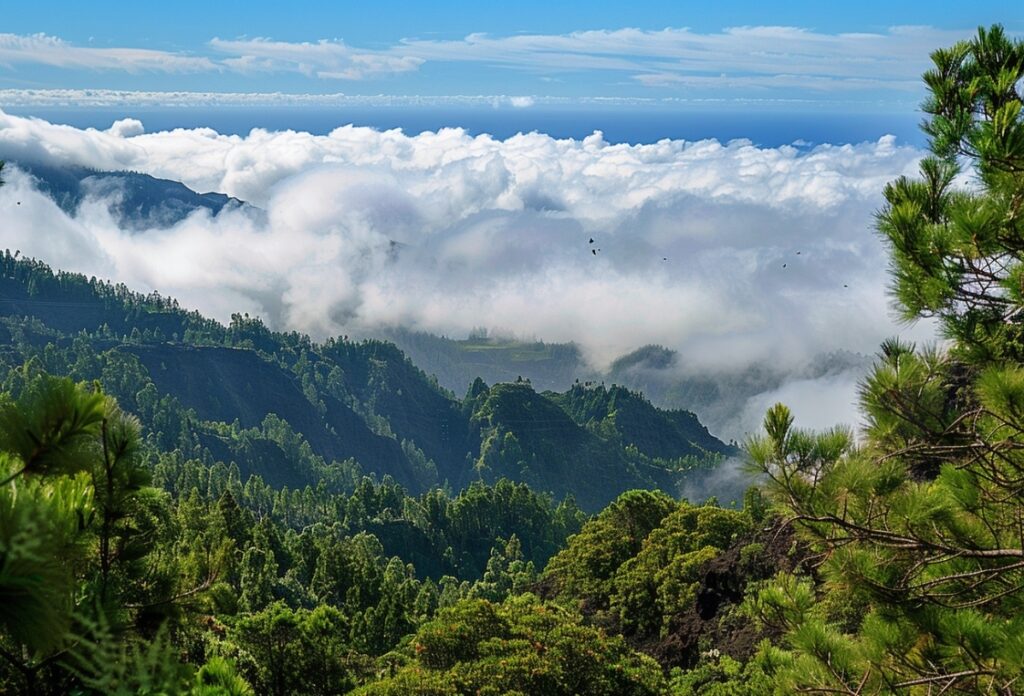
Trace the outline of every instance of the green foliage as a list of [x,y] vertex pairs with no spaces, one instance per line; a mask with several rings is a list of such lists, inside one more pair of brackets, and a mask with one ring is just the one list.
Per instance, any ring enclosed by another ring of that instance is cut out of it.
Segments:
[[[525,481],[533,488],[551,492],[558,497],[571,494],[584,509],[597,510],[627,488],[673,489],[684,471],[702,466],[713,467],[730,448],[708,435],[694,419],[691,423],[684,411],[660,412],[636,394],[617,388],[610,391],[576,386],[564,395],[536,393],[528,382],[515,382],[480,389],[465,403],[470,410],[471,431],[479,433],[480,453],[473,467],[483,480],[506,478]],[[694,444],[694,438],[710,449]]]
[[187,691],[192,678],[191,671],[174,657],[172,644],[163,630],[149,640],[125,640],[112,629],[101,615],[97,621],[89,624],[86,631],[80,632],[70,649],[67,661],[69,670],[77,676],[84,687],[92,692],[120,696],[129,696],[133,694],[175,694]]
[[[630,643],[656,657],[663,668],[686,668],[678,682],[692,685],[722,681],[742,693],[747,682],[770,683],[771,679],[743,669],[760,639],[779,635],[777,626],[749,620],[752,610],[741,610],[745,597],[760,588],[763,581],[782,571],[799,571],[806,550],[794,542],[792,531],[766,516],[765,501],[753,494],[754,510],[725,510],[711,504],[696,506],[645,491],[634,491],[623,495],[570,539],[565,550],[553,557],[538,583],[545,596],[574,611],[580,611],[589,623],[626,636]],[[718,670],[735,662],[743,676],[727,680]],[[704,677],[683,678],[690,668],[709,672]],[[720,665],[708,661],[711,654],[724,657]]]
[[760,644],[757,654],[744,663],[721,653],[715,648],[702,655],[702,663],[690,670],[673,670],[669,690],[673,696],[763,696],[788,693],[786,684],[780,683],[781,674],[792,667],[792,656],[786,652],[773,647],[767,640]]
[[620,386],[613,385],[608,389],[602,384],[594,386],[577,383],[564,394],[548,394],[550,398],[568,413],[575,422],[597,433],[602,433],[625,446],[634,448],[653,461],[669,462],[673,460],[691,460],[696,463],[704,461],[713,455],[731,454],[734,450],[713,437],[692,412],[677,410],[663,410],[656,408],[640,394]]
[[663,494],[633,491],[625,494],[585,525],[579,534],[570,538],[567,547],[549,562],[543,577],[561,599],[572,599],[591,612],[610,612],[618,626],[629,634],[664,635],[673,616],[691,609],[696,600],[703,567],[752,530],[749,514],[706,505],[700,507],[674,501]]
[[343,694],[351,690],[355,683],[355,674],[363,667],[345,639],[348,632],[348,621],[340,611],[328,606],[320,606],[313,610],[293,610],[281,603],[275,603],[263,610],[239,618],[229,630],[219,650],[234,655],[238,667],[258,693],[281,695],[300,693],[315,695]]
[[610,637],[595,629],[581,624],[580,617],[553,605],[543,603],[528,594],[496,604],[481,600],[466,600],[440,613],[436,619],[424,625],[413,637],[408,649],[411,662],[393,675],[356,692],[365,695],[404,694],[580,694],[635,695],[664,693],[665,685],[661,671],[654,661],[629,649],[620,637]]
[[198,671],[192,692],[193,696],[253,696],[254,692],[251,686],[236,673],[234,665],[223,657],[213,656]]
[[710,506],[694,507],[682,502],[679,508],[663,519],[660,525],[647,536],[640,551],[620,566],[614,575],[610,606],[618,613],[620,624],[626,631],[648,634],[667,631],[671,617],[688,609],[696,600],[703,567],[750,530],[749,518],[742,513]]
[[580,533],[570,538],[567,547],[552,558],[545,570],[545,577],[556,585],[560,594],[596,603],[605,608],[612,593],[615,574],[620,566],[638,553],[647,537],[677,506],[676,502],[661,492],[631,491],[624,494],[583,527]]
[[[71,622],[71,602],[77,586],[74,568],[89,556],[89,541],[81,532],[82,523],[93,515],[93,490],[87,474],[81,473],[73,477],[63,476],[53,482],[30,478],[0,488],[0,623],[13,643],[26,645],[32,651],[48,652],[63,642]],[[6,472],[22,468],[21,460],[5,454],[0,459],[6,466]]]
[[[1020,202],[1024,199],[1024,132],[1019,85],[1024,75],[1024,45],[995,27],[979,30],[976,39],[933,53],[934,69],[924,76],[931,96],[924,105],[933,156],[923,161],[919,180],[903,178],[889,185],[877,225],[891,248],[894,296],[908,319],[935,316],[951,341],[947,350],[919,349],[892,340],[883,344],[877,364],[861,388],[861,404],[867,421],[862,446],[854,448],[848,436],[838,432],[814,434],[795,429],[786,408],[776,405],[765,418],[766,436],[753,439],[747,450],[769,479],[772,498],[822,554],[819,585],[785,574],[761,591],[752,605],[763,622],[784,631],[793,663],[779,679],[794,689],[865,693],[1011,693],[1024,674],[1020,587],[1024,584],[1021,470],[1024,439],[1021,313],[1024,240]],[[976,177],[973,187],[962,187],[961,171]]]
[[96,455],[97,436],[104,418],[104,400],[101,394],[81,391],[69,380],[36,381],[26,389],[17,404],[9,402],[0,406],[0,448],[21,465],[5,477],[4,484],[23,472],[31,474],[73,474],[80,471],[88,471]]
[[470,592],[470,596],[496,601],[513,594],[521,594],[534,585],[537,579],[537,574],[532,562],[524,561],[520,542],[514,534],[501,549],[500,544],[492,549],[484,574],[473,586]]
[[[907,317],[938,316],[946,333],[957,341],[957,349],[974,361],[1022,358],[1019,316],[1022,298],[1020,248],[1022,218],[1019,203],[1021,170],[1024,165],[1024,122],[1018,85],[1024,74],[1024,43],[1009,39],[1002,28],[980,29],[976,39],[933,53],[934,68],[923,76],[930,94],[923,107],[929,117],[922,126],[931,139],[932,156],[922,162],[920,180],[899,179],[885,189],[886,206],[879,216],[878,228],[891,246],[895,296]],[[970,191],[955,186],[955,177],[965,167],[978,178],[979,186]]]
[[130,634],[146,628],[152,614],[146,610],[164,601],[150,601],[175,588],[162,582],[165,569],[150,554],[164,518],[162,507],[167,501],[145,486],[149,475],[137,457],[138,421],[120,411],[112,399],[63,379],[36,377],[27,380],[20,399],[4,403],[0,417],[0,458],[7,471],[0,488],[0,624],[0,654],[4,661],[0,679],[12,687],[34,692],[44,681],[78,683],[106,693],[176,692],[188,673],[171,655],[165,638],[140,643]]

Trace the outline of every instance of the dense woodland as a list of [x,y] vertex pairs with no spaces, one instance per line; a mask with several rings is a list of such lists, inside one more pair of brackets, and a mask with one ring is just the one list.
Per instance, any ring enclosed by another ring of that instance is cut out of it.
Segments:
[[763,432],[745,443],[742,455],[759,484],[692,501],[677,496],[689,480],[730,465],[739,452],[713,437],[691,412],[656,408],[638,392],[586,380],[563,392],[537,392],[525,378],[492,384],[477,379],[460,399],[417,368],[394,344],[274,333],[257,319],[236,315],[227,327],[180,308],[174,300],[67,273],[7,251],[0,265],[0,692],[36,694],[761,694],[1018,693],[1024,670],[1024,121],[1020,88],[1024,73],[1024,47],[994,26],[968,42],[934,52],[924,127],[932,146],[918,176],[887,185],[877,228],[891,251],[893,299],[907,318],[936,317],[946,340],[937,347],[886,341],[860,391],[865,430],[802,431],[781,403],[766,413]]

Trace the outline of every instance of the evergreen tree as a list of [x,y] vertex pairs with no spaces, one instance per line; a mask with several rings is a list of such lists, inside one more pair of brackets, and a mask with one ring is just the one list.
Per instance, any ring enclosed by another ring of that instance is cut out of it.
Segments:
[[[187,675],[158,631],[176,598],[178,565],[153,552],[162,541],[168,519],[165,497],[147,485],[150,476],[137,455],[140,435],[137,420],[121,411],[113,399],[60,378],[38,377],[28,382],[19,400],[0,403],[0,599],[0,687],[37,694],[66,691],[77,685],[112,693],[125,693],[143,685],[178,691]],[[155,672],[146,668],[156,662],[162,667]]]
[[815,434],[796,429],[786,407],[774,406],[765,417],[766,435],[749,443],[751,456],[770,479],[773,497],[822,551],[825,602],[815,602],[815,589],[804,580],[782,578],[757,600],[762,619],[786,626],[796,657],[789,687],[840,693],[1014,693],[1024,673],[1024,455],[1024,119],[1019,89],[1024,73],[1024,45],[995,27],[979,30],[976,39],[933,53],[934,68],[924,78],[931,95],[925,105],[932,154],[922,162],[920,179],[900,179],[887,187],[878,226],[891,248],[894,296],[907,318],[937,317],[951,347],[920,350],[893,340],[883,344],[876,367],[862,386],[861,401],[867,424],[863,445],[855,448],[850,434],[840,430]]

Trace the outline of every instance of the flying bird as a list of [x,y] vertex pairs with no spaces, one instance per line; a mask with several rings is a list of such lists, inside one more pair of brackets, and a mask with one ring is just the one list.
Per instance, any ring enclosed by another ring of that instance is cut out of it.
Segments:
[[592,238],[589,239],[589,244],[593,244],[595,240]]
[[597,250],[596,249],[592,249],[592,254],[596,256],[597,252]]
[[782,268],[786,269],[787,265],[785,262],[782,266]]

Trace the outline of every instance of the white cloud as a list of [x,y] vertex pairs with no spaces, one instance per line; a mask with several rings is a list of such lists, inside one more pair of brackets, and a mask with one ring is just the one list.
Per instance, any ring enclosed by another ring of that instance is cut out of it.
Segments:
[[115,121],[107,131],[109,134],[122,138],[132,137],[145,133],[145,128],[140,120],[132,118],[126,118]]
[[472,34],[459,41],[405,40],[393,51],[431,61],[469,61],[548,72],[591,70],[631,73],[632,78],[647,86],[700,88],[715,87],[774,89],[781,87],[817,90],[892,90],[904,92],[918,89],[920,73],[929,67],[929,53],[939,46],[949,45],[970,35],[970,31],[949,31],[926,27],[893,27],[882,33],[822,33],[800,28],[763,26],[729,28],[717,33],[699,33],[686,28],[669,28],[658,31],[634,29],[583,31],[560,35],[530,34],[503,36]]
[[217,70],[217,65],[208,58],[172,52],[138,48],[77,46],[57,37],[44,34],[22,35],[0,32],[0,65],[11,67],[22,64],[38,64],[61,68],[135,72],[189,73]]
[[264,38],[240,40],[227,40],[216,38],[209,42],[210,47],[217,51],[234,56],[223,60],[223,64],[240,72],[295,72],[324,79],[361,80],[370,77],[414,71],[424,62],[421,58],[384,52],[354,50],[342,41],[294,42],[275,41]]
[[130,233],[118,229],[100,200],[69,218],[15,173],[0,191],[4,244],[67,269],[116,279],[144,291],[155,289],[224,320],[235,310],[261,314],[275,327],[308,331],[317,337],[401,325],[457,336],[481,326],[557,341],[576,340],[598,365],[648,342],[677,348],[693,369],[720,369],[765,360],[794,365],[819,352],[842,348],[871,353],[882,338],[898,330],[887,311],[885,250],[870,226],[885,182],[915,171],[921,153],[888,137],[858,145],[760,148],[744,141],[663,141],[648,145],[612,145],[598,133],[581,140],[557,140],[539,133],[502,140],[451,129],[411,136],[351,126],[324,135],[256,130],[245,136],[221,135],[209,129],[143,133],[140,124],[123,122],[107,131],[77,129],[0,113],[0,157],[139,171],[182,181],[197,191],[221,191],[263,207],[265,216],[237,210],[212,218],[199,212],[173,227]]
[[928,67],[930,51],[970,36],[971,31],[942,30],[929,27],[894,27],[875,33],[824,33],[796,27],[753,26],[728,28],[718,32],[702,33],[687,28],[591,30],[562,34],[470,35],[458,40],[403,39],[392,45],[374,49],[354,47],[339,39],[290,42],[268,38],[212,39],[203,48],[210,56],[138,48],[77,46],[54,36],[0,34],[0,64],[13,65],[34,63],[56,67],[107,70],[177,72],[229,71],[240,74],[295,73],[322,80],[362,80],[418,71],[424,63],[471,63],[532,71],[545,78],[566,73],[606,73],[605,78],[633,80],[642,85],[708,97],[724,89],[741,96],[847,93],[911,96],[920,89],[919,74]]
[[341,41],[288,42],[265,39],[227,40],[213,39],[209,46],[231,56],[222,63],[240,71],[291,71],[324,78],[355,79],[417,70],[423,62],[466,62],[531,70],[546,74],[582,71],[623,73],[646,86],[697,90],[726,89],[837,91],[878,91],[912,92],[919,89],[921,72],[929,67],[928,56],[935,47],[950,44],[971,34],[967,31],[952,31],[923,27],[894,27],[880,33],[822,33],[796,27],[734,27],[715,33],[699,33],[682,27],[652,31],[631,28],[574,32],[569,34],[469,35],[460,40],[404,40],[388,48],[372,51],[353,48]]
[[789,74],[731,76],[723,74],[713,76],[688,74],[668,71],[639,73],[633,78],[645,86],[713,90],[717,89],[738,90],[774,90],[782,93],[803,90],[823,92],[853,92],[867,90],[890,90],[918,91],[922,82],[916,77],[908,77],[902,80],[890,77],[868,78]]
[[325,79],[355,80],[417,70],[424,60],[418,57],[397,55],[392,51],[363,51],[352,49],[341,41],[328,41],[289,43],[260,38],[234,41],[215,38],[208,43],[208,48],[228,56],[220,59],[177,52],[139,48],[79,46],[57,37],[44,34],[22,35],[0,32],[0,64],[9,68],[19,65],[33,64],[69,69],[138,72],[191,73],[231,70],[238,73],[293,72]]
[[509,98],[509,102],[513,107],[520,108],[528,108],[534,106],[536,102],[534,98],[529,96],[514,96]]

